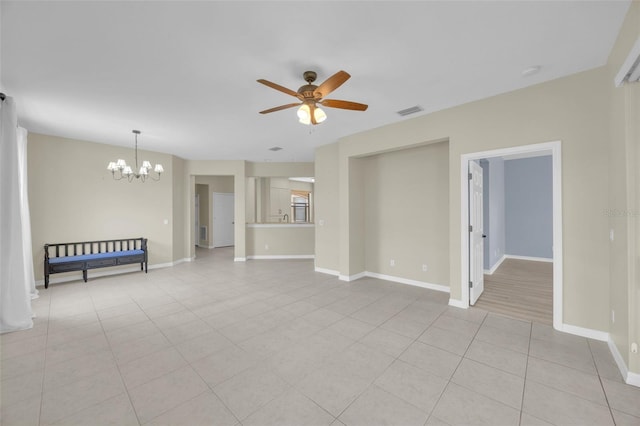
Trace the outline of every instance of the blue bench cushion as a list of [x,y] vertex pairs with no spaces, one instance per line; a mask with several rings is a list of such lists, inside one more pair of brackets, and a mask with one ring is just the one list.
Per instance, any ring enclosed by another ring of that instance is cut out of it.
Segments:
[[143,250],[136,249],[134,250],[116,251],[112,252],[98,253],[81,255],[73,256],[57,257],[53,257],[49,259],[49,263],[53,264],[69,262],[111,258],[125,256],[130,256],[144,254]]

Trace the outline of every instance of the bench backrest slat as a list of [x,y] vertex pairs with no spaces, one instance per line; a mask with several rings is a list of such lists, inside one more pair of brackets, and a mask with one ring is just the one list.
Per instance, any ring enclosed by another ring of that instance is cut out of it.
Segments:
[[146,250],[146,239],[142,238],[130,238],[128,239],[106,240],[66,243],[45,244],[46,257],[49,257],[49,247],[55,248],[55,257],[63,257],[99,253],[105,253],[117,251],[122,251],[138,249]]

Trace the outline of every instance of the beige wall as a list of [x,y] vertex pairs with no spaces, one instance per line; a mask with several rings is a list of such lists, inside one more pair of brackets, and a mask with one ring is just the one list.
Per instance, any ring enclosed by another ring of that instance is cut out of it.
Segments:
[[195,177],[196,184],[208,185],[209,189],[209,192],[228,193],[234,193],[234,180],[233,176],[205,176],[199,175]]
[[[601,68],[424,116],[344,138],[338,144],[339,184],[321,191],[339,193],[340,197],[326,200],[329,204],[325,209],[340,209],[340,244],[330,243],[316,246],[318,260],[324,259],[324,252],[338,251],[345,262],[339,271],[343,274],[354,275],[363,270],[363,265],[353,258],[361,241],[350,225],[362,219],[361,213],[353,210],[353,200],[349,196],[355,185],[346,176],[353,178],[353,158],[434,142],[449,141],[449,259],[449,282],[452,299],[461,299],[460,207],[460,156],[465,153],[558,140],[562,140],[563,178],[563,207],[565,323],[598,330],[608,330],[608,273],[607,220],[601,212],[608,204],[608,166],[606,160],[608,153],[608,106],[603,102],[611,88],[605,71]],[[318,155],[316,169],[334,168],[336,161]],[[318,228],[318,233],[327,231],[327,225]],[[320,180],[316,184],[318,194],[322,184]]]
[[[129,148],[93,143],[31,133],[28,137],[28,177],[35,273],[37,281],[43,278],[43,244],[134,237],[145,237],[149,239],[149,261],[151,265],[174,261],[173,240],[175,226],[180,226],[181,217],[174,218],[173,195],[174,162],[171,155],[145,151],[138,152],[141,159],[163,164],[165,171],[159,182],[138,182],[114,181],[106,167],[109,162],[121,157],[129,162],[133,161],[133,150]],[[57,273],[54,278],[63,276]]]
[[336,249],[332,250],[331,247],[337,247],[340,233],[339,222],[340,209],[337,197],[340,181],[338,171],[338,144],[330,144],[319,147],[314,155],[316,160],[314,193],[315,197],[315,220],[316,224],[315,245],[316,267],[320,267],[337,274],[340,269],[340,252]]
[[[615,323],[611,314],[609,316],[609,330],[613,341],[631,371],[640,373],[640,357],[630,352],[630,343],[635,342],[640,343],[640,285],[639,263],[640,245],[640,176],[638,172],[640,161],[640,84],[636,83],[612,89],[610,99],[611,130],[609,148],[609,158],[610,178],[609,185],[608,226],[614,233],[614,241],[609,242],[609,252],[610,310],[615,313]],[[633,45],[640,36],[640,2],[633,2],[614,47],[609,58],[607,79],[612,82]]]
[[183,228],[185,220],[185,210],[182,203],[184,196],[183,190],[185,185],[184,178],[184,174],[185,160],[177,157],[173,156],[172,161],[173,180],[172,185],[172,202],[173,218],[172,222],[173,234],[172,242],[173,248],[173,261],[178,261],[189,257],[188,252],[184,251],[183,239]]
[[[364,188],[364,235],[365,271],[405,278],[433,284],[448,285],[449,277],[448,199],[449,195],[448,177],[448,144],[445,142],[376,155],[364,159]],[[392,258],[396,266],[389,266]],[[427,271],[423,271],[422,265],[427,265]]]
[[308,162],[298,162],[294,163],[290,162],[265,162],[263,163],[247,162],[246,167],[246,176],[263,177],[314,177],[314,163]]
[[247,227],[247,256],[313,256],[314,252],[314,227],[306,225],[267,225],[267,227]]
[[247,177],[246,180],[245,206],[245,223],[255,223],[256,221],[258,209],[257,204],[259,200],[256,193],[257,179],[254,177]]

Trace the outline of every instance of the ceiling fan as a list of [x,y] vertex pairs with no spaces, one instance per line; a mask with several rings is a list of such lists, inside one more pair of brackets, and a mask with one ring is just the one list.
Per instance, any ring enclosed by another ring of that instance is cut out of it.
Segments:
[[327,107],[360,111],[364,111],[369,107],[367,105],[350,101],[330,99],[323,98],[339,87],[349,79],[350,75],[344,71],[339,71],[330,77],[319,86],[313,84],[317,77],[316,71],[304,71],[303,77],[307,84],[300,87],[296,92],[267,80],[262,79],[256,80],[260,83],[294,97],[298,98],[301,102],[288,104],[260,111],[261,115],[290,108],[300,106],[297,114],[300,122],[304,124],[311,124],[315,125],[322,122],[326,119],[326,114],[317,104]]

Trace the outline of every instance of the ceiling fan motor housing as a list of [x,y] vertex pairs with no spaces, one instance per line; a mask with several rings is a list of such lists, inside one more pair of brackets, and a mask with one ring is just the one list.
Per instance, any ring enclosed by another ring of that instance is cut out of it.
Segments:
[[[298,94],[303,95],[301,96],[305,99],[314,99],[317,97],[314,93],[318,86],[311,84],[301,86],[298,90]],[[319,97],[316,98],[320,99]]]

